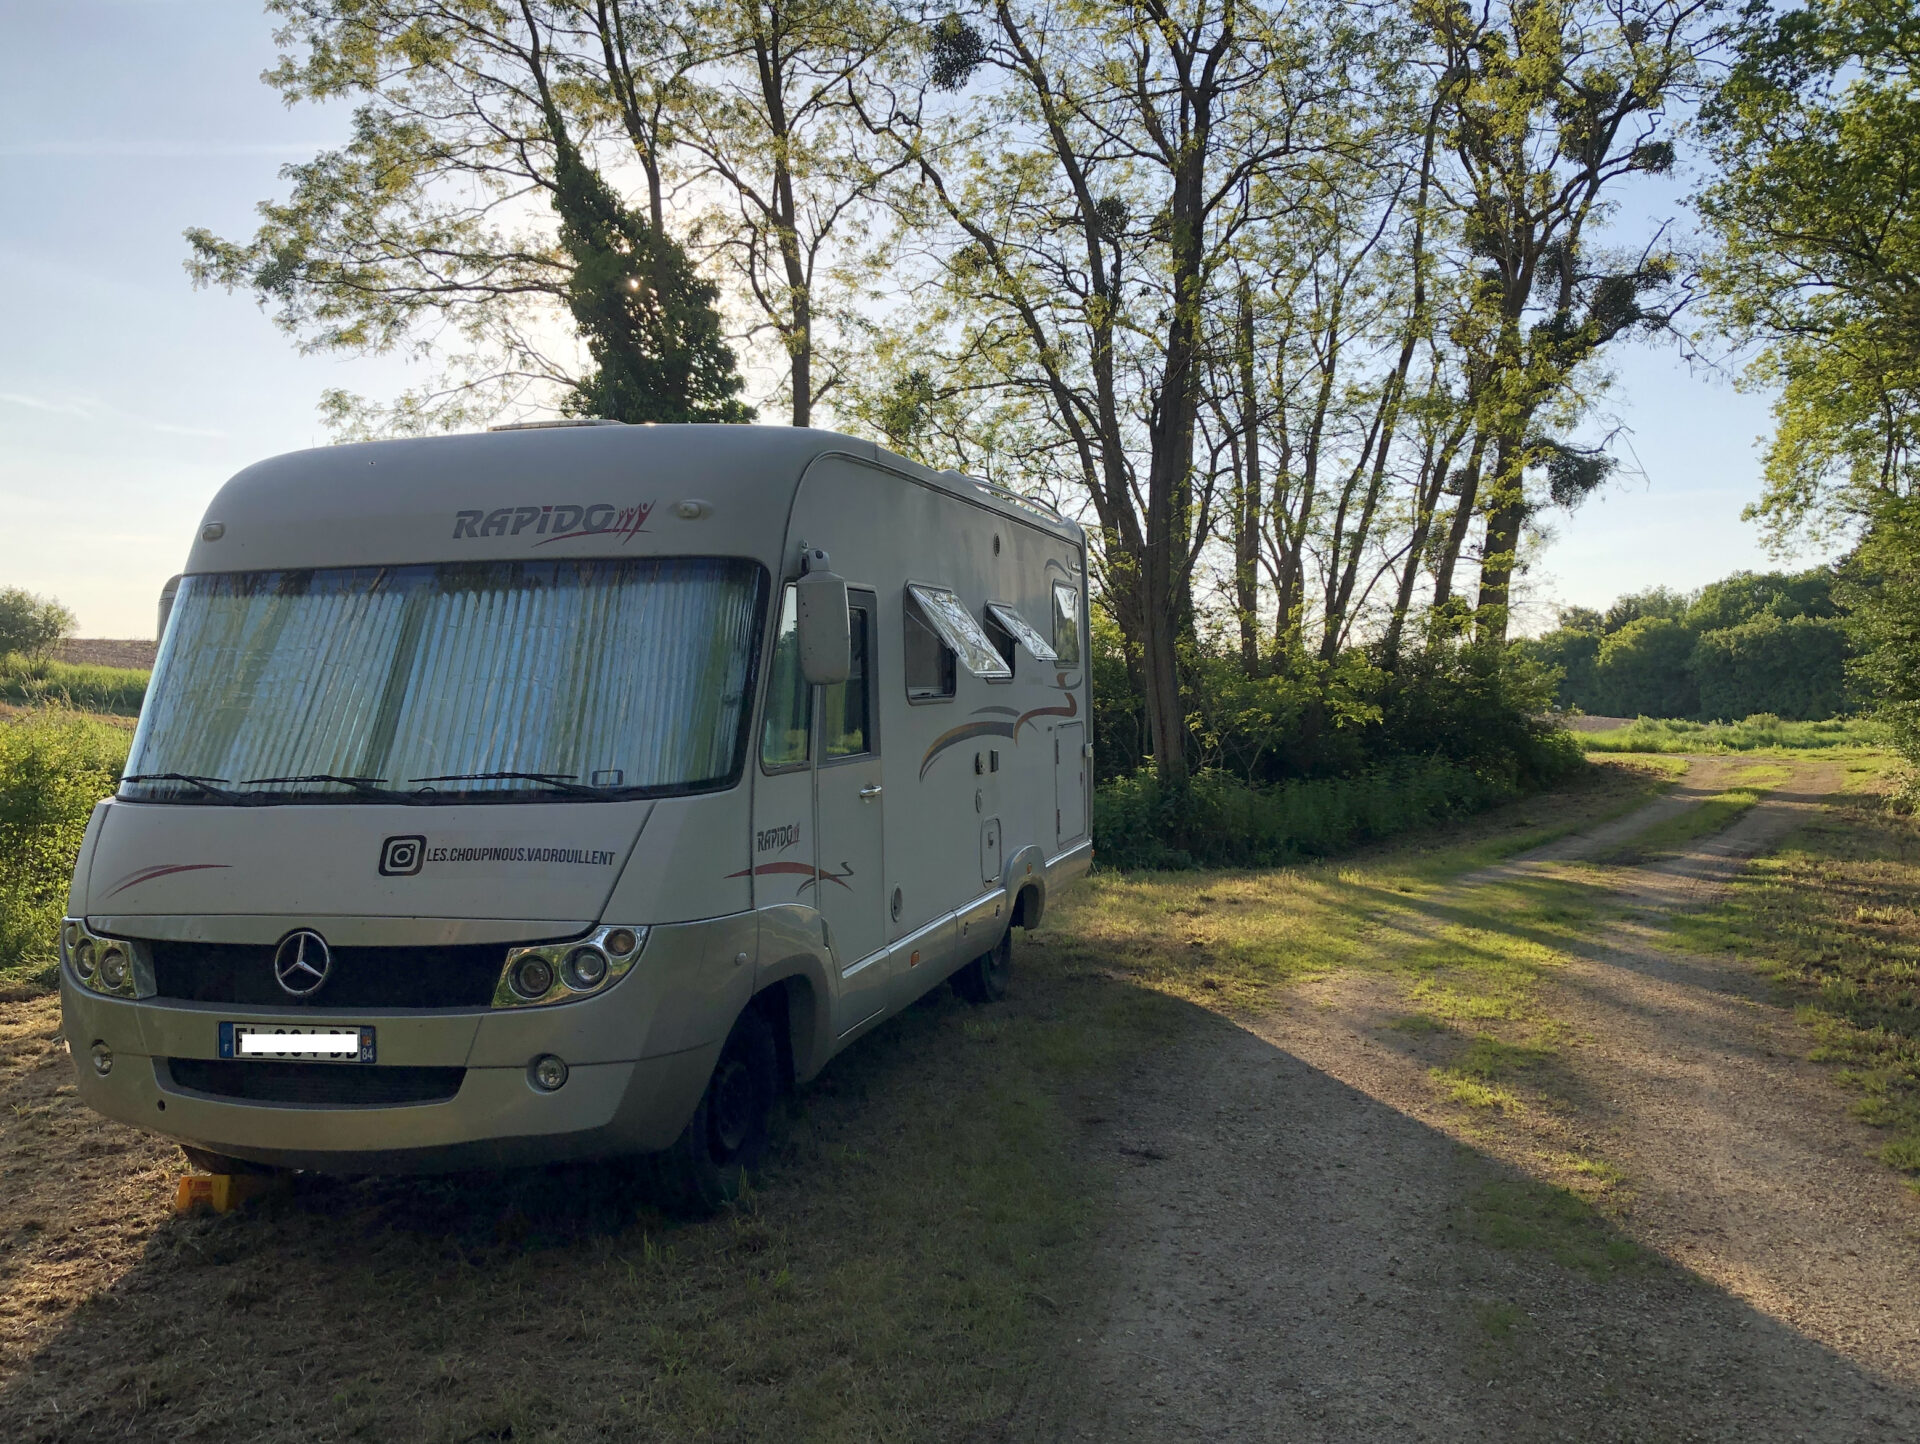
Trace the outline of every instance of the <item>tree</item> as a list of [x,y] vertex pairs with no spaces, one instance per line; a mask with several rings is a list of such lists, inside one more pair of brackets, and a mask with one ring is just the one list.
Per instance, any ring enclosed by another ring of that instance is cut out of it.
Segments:
[[[939,303],[925,321],[939,371],[1003,407],[988,423],[1034,473],[1068,486],[1093,509],[1105,598],[1123,634],[1144,696],[1155,764],[1164,781],[1183,780],[1190,766],[1179,652],[1192,636],[1194,566],[1209,537],[1213,493],[1194,475],[1214,303],[1238,290],[1229,263],[1250,215],[1256,181],[1277,185],[1286,162],[1319,143],[1351,80],[1352,56],[1278,11],[1230,0],[1224,6],[1098,3],[1069,11],[1019,0],[996,0],[973,13],[945,16],[930,29],[928,83],[884,109],[862,111],[874,133],[891,140],[917,183],[900,205],[921,234],[938,233]],[[942,97],[971,88],[957,104]]]
[[1920,186],[1920,12],[1901,0],[1816,0],[1779,10],[1755,0],[1741,13],[1729,72],[1702,111],[1703,128],[1720,174],[1698,196],[1699,209],[1719,241],[1704,272],[1715,318],[1737,338],[1761,346],[1748,374],[1751,384],[1779,388],[1762,498],[1750,511],[1780,543],[1797,531],[1904,524],[1905,509],[1875,513],[1882,499],[1914,496],[1920,477],[1920,213],[1913,199]]
[[[335,428],[354,434],[424,431],[482,422],[515,405],[636,409],[635,389],[684,377],[688,395],[666,409],[692,415],[739,415],[711,311],[719,294],[699,278],[668,232],[674,189],[717,174],[744,200],[765,156],[776,157],[778,202],[752,220],[752,244],[728,234],[698,248],[742,296],[759,297],[774,317],[801,417],[818,397],[813,291],[843,259],[831,244],[874,182],[862,166],[815,164],[821,148],[799,85],[830,99],[891,60],[836,38],[869,18],[858,4],[798,8],[617,0],[517,0],[489,4],[415,0],[271,0],[283,59],[266,77],[288,102],[353,99],[358,105],[349,142],[285,171],[291,194],[260,206],[262,226],[245,242],[190,229],[189,272],[197,283],[251,292],[305,350],[432,355],[441,366],[434,382],[384,406],[332,391],[324,405]],[[767,289],[766,258],[799,245],[804,273]],[[740,68],[761,55],[780,72],[780,84],[739,86]],[[787,130],[753,124],[752,103],[786,108]],[[633,167],[644,195],[628,209],[619,177]],[[591,386],[579,349],[601,374]]]
[[1849,646],[1844,626],[1838,619],[1800,616],[1785,619],[1772,611],[1760,611],[1746,622],[1701,634],[1688,665],[1699,691],[1699,716],[1711,720],[1735,721],[1763,712],[1791,720],[1824,720],[1845,710],[1848,702],[1845,676]]
[[71,636],[78,623],[73,613],[54,599],[41,597],[22,588],[0,588],[0,657],[16,654],[38,657],[55,643]]
[[755,413],[736,398],[742,386],[731,349],[721,340],[716,287],[695,272],[684,250],[673,239],[626,206],[581,155],[558,108],[538,32],[529,15],[529,65],[553,155],[550,202],[559,220],[559,245],[571,262],[566,301],[596,367],[577,381],[562,405],[568,413],[636,423],[743,422]]
[[1605,460],[1555,438],[1552,407],[1568,400],[1584,368],[1618,336],[1667,325],[1677,306],[1674,263],[1655,238],[1634,253],[1608,254],[1590,234],[1609,213],[1611,196],[1632,176],[1665,174],[1675,159],[1669,109],[1697,89],[1697,66],[1714,0],[1499,0],[1476,12],[1461,0],[1425,0],[1418,11],[1446,62],[1451,101],[1448,140],[1454,165],[1439,187],[1461,221],[1477,273],[1475,305],[1453,337],[1480,376],[1473,393],[1480,447],[1463,477],[1456,519],[1480,509],[1486,518],[1476,613],[1481,638],[1503,642],[1523,527],[1537,503],[1527,494],[1528,473],[1546,473],[1555,502],[1572,503],[1606,476]]
[[1666,617],[1642,616],[1606,637],[1600,645],[1594,675],[1596,710],[1604,715],[1646,716],[1683,718],[1695,716],[1699,708],[1699,690],[1689,667],[1697,638],[1683,623]]

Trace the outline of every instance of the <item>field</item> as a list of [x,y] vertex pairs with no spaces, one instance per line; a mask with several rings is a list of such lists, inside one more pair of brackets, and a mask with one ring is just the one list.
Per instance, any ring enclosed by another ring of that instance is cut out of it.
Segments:
[[[10,1439],[1164,1439],[1173,1412],[1196,1438],[1858,1438],[1920,1425],[1920,1370],[1895,1341],[1918,1328],[1899,1178],[1920,1166],[1911,980],[1920,825],[1883,805],[1885,765],[1874,753],[1821,750],[1813,759],[1611,754],[1561,789],[1330,862],[1266,870],[1096,875],[1017,947],[1017,991],[1006,1004],[973,1009],[943,990],[852,1049],[779,1113],[774,1161],[741,1207],[710,1222],[665,1218],[617,1165],[421,1180],[308,1180],[227,1218],[173,1219],[164,1208],[179,1159],[170,1146],[79,1110],[55,1002],[23,966],[0,1007],[0,1425]],[[111,759],[111,724],[43,718],[37,746]],[[1738,1087],[1667,1086],[1674,1070],[1721,1069]],[[1688,1170],[1718,1139],[1737,1148],[1705,1174]]]

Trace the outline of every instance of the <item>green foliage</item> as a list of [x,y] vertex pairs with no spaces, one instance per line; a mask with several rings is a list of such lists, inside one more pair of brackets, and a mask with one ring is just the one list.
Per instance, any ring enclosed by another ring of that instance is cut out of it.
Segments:
[[41,976],[55,955],[55,938],[75,857],[94,803],[109,792],[126,756],[130,735],[107,724],[49,709],[0,726],[0,973],[28,971]]
[[1835,618],[1796,617],[1786,620],[1765,611],[1750,621],[1700,635],[1688,665],[1698,688],[1698,716],[1733,719],[1764,712],[1795,720],[1829,718],[1846,709],[1845,667],[1849,644],[1843,624]]
[[1782,619],[1835,617],[1838,613],[1833,597],[1834,572],[1829,568],[1817,567],[1798,574],[1738,572],[1702,588],[1685,611],[1684,621],[1701,633],[1739,626],[1766,614]]
[[74,614],[54,599],[40,597],[20,587],[0,589],[0,659],[16,654],[37,657],[54,643],[72,635],[77,623]]
[[1699,688],[1689,668],[1697,635],[1682,622],[1659,616],[1642,616],[1602,639],[1594,671],[1595,711],[1605,715],[1642,715],[1692,717],[1699,711]]
[[548,104],[547,117],[557,156],[550,202],[560,219],[559,241],[572,263],[566,301],[597,368],[579,382],[562,407],[568,415],[600,417],[633,423],[742,422],[753,420],[754,411],[736,398],[743,387],[732,350],[722,341],[717,286],[697,273],[683,248],[620,201],[598,172],[584,162],[568,136],[559,112]]
[[[1093,817],[1094,851],[1103,866],[1123,869],[1264,866],[1334,854],[1361,844],[1472,813],[1518,796],[1526,790],[1517,777],[1489,776],[1441,758],[1402,758],[1359,774],[1298,780],[1262,789],[1218,770],[1196,773],[1187,788],[1166,787],[1148,770],[1104,784],[1096,793]],[[1564,732],[1550,748],[1565,775],[1582,765],[1577,746]]]
[[1621,598],[1604,614],[1586,608],[1562,611],[1558,629],[1518,645],[1526,657],[1560,671],[1555,703],[1601,715],[1734,719],[1765,711],[1792,720],[1820,720],[1847,711],[1846,661],[1849,643],[1834,594],[1834,570],[1819,566],[1799,574],[1736,572],[1690,596],[1661,587]]
[[[1502,649],[1457,644],[1433,646],[1386,673],[1363,652],[1269,676],[1248,677],[1228,655],[1204,656],[1189,670],[1196,737],[1212,764],[1197,771],[1190,786],[1164,785],[1136,753],[1123,771],[1107,756],[1093,811],[1095,848],[1103,864],[1124,867],[1255,866],[1326,854],[1472,812],[1547,785],[1582,766],[1579,746],[1569,735],[1534,720],[1551,690],[1548,670]],[[1096,714],[1114,707],[1096,694]]]
[[1885,729],[1872,720],[1856,718],[1790,723],[1768,712],[1727,724],[1641,717],[1627,726],[1607,731],[1583,733],[1578,740],[1589,753],[1697,753],[1816,750],[1880,746],[1885,742]]
[[1878,716],[1888,727],[1892,744],[1909,761],[1920,765],[1920,502],[1890,499],[1877,507],[1877,515],[1844,572],[1839,596],[1849,610],[1846,623],[1858,653],[1852,665],[1853,677],[1876,700]]
[[1779,390],[1763,500],[1753,510],[1778,536],[1858,519],[1882,497],[1910,495],[1920,479],[1920,305],[1920,209],[1913,202],[1920,145],[1920,106],[1913,101],[1920,44],[1920,11],[1902,0],[1812,0],[1791,7],[1750,4],[1733,34],[1732,66],[1702,112],[1704,134],[1721,175],[1699,197],[1699,208],[1720,242],[1703,272],[1723,329],[1764,346],[1749,375],[1754,383]]
[[19,657],[0,658],[0,702],[32,706],[46,704],[87,711],[135,716],[141,707],[150,675],[147,671]]

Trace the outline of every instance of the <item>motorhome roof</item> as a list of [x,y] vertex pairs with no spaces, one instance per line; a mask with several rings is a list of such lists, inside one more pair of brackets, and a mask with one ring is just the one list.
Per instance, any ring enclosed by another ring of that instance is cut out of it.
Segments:
[[339,445],[283,454],[249,466],[222,487],[205,514],[186,566],[187,573],[285,567],[395,563],[454,559],[499,550],[449,545],[462,515],[577,507],[600,507],[659,526],[682,501],[694,500],[757,525],[784,519],[791,491],[810,462],[834,452],[879,464],[918,484],[941,490],[1079,542],[1080,528],[1039,505],[953,471],[939,472],[859,438],[823,430],[772,426],[710,425],[539,427]]

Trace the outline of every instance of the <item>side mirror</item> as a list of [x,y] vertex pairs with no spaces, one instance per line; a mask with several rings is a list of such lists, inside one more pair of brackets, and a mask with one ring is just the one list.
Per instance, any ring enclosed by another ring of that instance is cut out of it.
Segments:
[[850,623],[846,579],[827,571],[810,571],[796,582],[797,615],[796,622],[802,678],[810,685],[829,685],[847,682],[850,675]]

